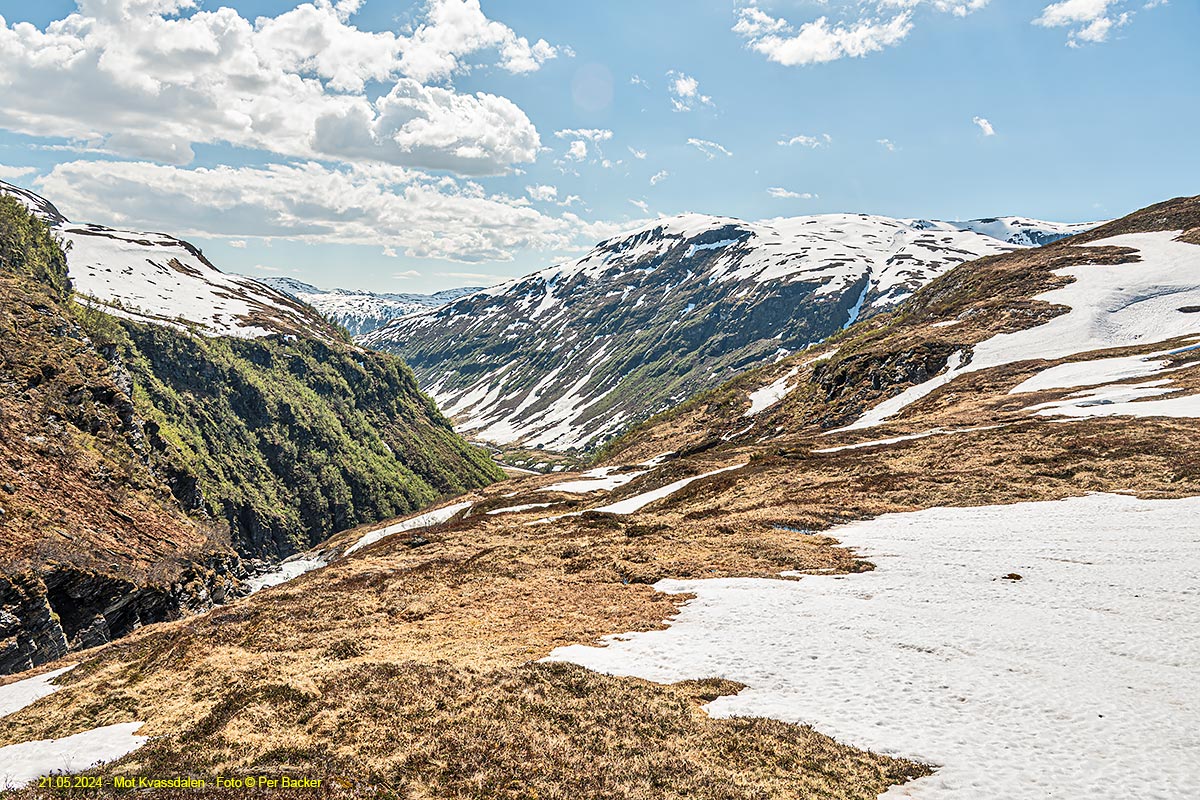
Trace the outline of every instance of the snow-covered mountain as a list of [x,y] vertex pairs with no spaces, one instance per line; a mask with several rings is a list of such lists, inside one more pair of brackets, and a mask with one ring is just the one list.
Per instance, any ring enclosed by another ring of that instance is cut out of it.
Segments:
[[14,196],[50,225],[67,246],[70,279],[78,295],[92,300],[105,311],[116,316],[214,335],[253,338],[275,334],[306,334],[326,338],[337,334],[320,316],[294,298],[251,279],[220,272],[195,245],[165,234],[120,230],[94,224],[75,223],[67,219],[51,202],[32,192],[0,181],[0,195]]
[[634,423],[724,381],[744,369],[776,359],[820,341],[862,317],[890,309],[937,276],[966,261],[1058,239],[1092,227],[1010,217],[958,222],[896,219],[870,215],[836,214],[751,222],[692,213],[659,221],[600,243],[586,256],[460,299],[437,309],[400,318],[361,338],[363,344],[401,354],[463,433],[484,441],[559,450],[586,449]]
[[480,287],[464,287],[445,290],[432,294],[398,293],[378,293],[341,289],[323,290],[298,280],[286,277],[267,277],[256,280],[312,306],[324,316],[344,327],[354,336],[363,335],[398,317],[438,307],[478,291]]

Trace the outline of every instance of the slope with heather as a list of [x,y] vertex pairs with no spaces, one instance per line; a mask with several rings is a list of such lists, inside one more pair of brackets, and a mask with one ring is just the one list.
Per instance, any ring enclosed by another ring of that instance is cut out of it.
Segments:
[[1123,798],[1142,791],[1184,797],[1198,777],[1185,752],[1195,726],[1193,672],[1200,667],[1193,573],[1199,559],[1193,529],[1200,468],[1193,444],[1200,433],[1200,365],[1191,349],[1200,337],[1200,197],[1155,206],[1071,241],[974,261],[943,275],[894,311],[857,323],[830,343],[756,370],[630,432],[587,474],[522,477],[466,494],[419,516],[342,532],[309,555],[325,565],[209,615],[145,631],[91,654],[54,694],[8,717],[0,746],[134,722],[151,741],[105,769],[105,773],[287,771],[343,777],[360,790],[431,796],[572,797],[908,797],[974,800],[979,792]]
[[362,338],[365,344],[402,355],[464,434],[492,444],[563,451],[587,451],[639,421],[752,367],[788,356],[858,320],[891,308],[927,282],[964,261],[1062,237],[1088,228],[1011,218],[952,223],[855,215],[830,215],[750,223],[728,218],[690,215],[659,221],[602,243],[585,257],[467,297],[434,310],[396,320]]
[[221,274],[192,245],[157,234],[132,234],[70,223],[49,203],[25,191],[4,190],[0,274],[3,278],[0,379],[7,385],[0,470],[3,582],[0,588],[0,669],[20,669],[231,596],[239,590],[240,557],[270,562],[306,548],[342,528],[393,516],[501,477],[487,456],[457,437],[398,358],[356,349],[310,308],[253,282]]

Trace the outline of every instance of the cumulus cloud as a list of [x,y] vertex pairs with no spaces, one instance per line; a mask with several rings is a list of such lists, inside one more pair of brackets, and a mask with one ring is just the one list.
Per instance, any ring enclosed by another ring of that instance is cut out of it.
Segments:
[[979,116],[974,116],[972,122],[979,127],[985,137],[995,136],[996,134],[994,127],[987,119]]
[[[842,3],[842,18],[832,20],[827,14],[798,25],[764,12],[752,1],[738,10],[736,22],[732,30],[746,41],[747,47],[766,56],[770,60],[786,66],[798,66],[825,63],[849,57],[862,57],[895,45],[904,40],[913,29],[917,12],[923,7],[963,17],[988,5],[989,0],[864,0],[854,3]],[[829,6],[828,0],[822,0],[822,6]],[[830,11],[839,11],[837,5]]]
[[629,202],[637,208],[644,213],[649,213],[649,206],[645,201],[641,200],[630,199]]
[[17,167],[0,164],[0,180],[11,181],[20,179],[36,172],[35,168],[29,167]]
[[629,145],[628,149],[632,156],[636,159],[640,160],[644,160],[647,156],[647,152],[643,150],[638,150]]
[[533,161],[541,144],[536,129],[523,111],[506,98],[427,85],[469,68],[473,57],[484,56],[510,72],[530,72],[558,52],[542,40],[531,44],[503,24],[485,18],[477,0],[429,0],[424,19],[411,36],[361,31],[350,22],[361,0],[312,0],[273,17],[245,18],[229,7],[178,14],[197,5],[192,0],[77,0],[78,11],[43,28],[0,20],[0,94],[0,127],[28,135],[63,137],[86,149],[182,165],[192,161],[194,144],[226,143],[292,157],[379,162],[477,175],[502,173],[514,164]]
[[898,149],[895,143],[888,139],[885,138],[877,140],[877,143],[890,152],[894,152]]
[[667,72],[668,84],[668,89],[673,110],[677,112],[685,112],[690,111],[700,106],[713,106],[712,98],[699,92],[699,81],[693,77],[682,72],[672,70]]
[[[1124,0],[1063,0],[1047,5],[1040,16],[1033,23],[1046,28],[1069,27],[1067,46],[1079,47],[1087,43],[1098,43],[1106,41],[1113,30],[1129,23],[1133,13],[1120,10],[1125,5]],[[1153,8],[1155,4],[1148,4],[1145,8]]]
[[668,170],[662,170],[650,177],[650,185],[656,185],[670,176]]
[[60,164],[34,184],[73,219],[144,229],[168,230],[179,235],[240,239],[249,236],[338,244],[357,244],[391,248],[411,256],[471,262],[512,260],[514,251],[525,249],[556,251],[587,246],[612,234],[616,227],[587,221],[568,211],[555,216],[533,209],[527,200],[489,193],[478,183],[386,165],[355,165],[336,168],[314,162],[247,167],[187,168],[144,162],[73,161]]
[[526,192],[532,199],[545,202],[556,201],[558,192],[557,187],[550,185],[535,185],[526,187]]
[[[602,143],[612,139],[613,131],[605,129],[563,129],[555,132],[555,137],[571,141],[564,157],[572,161],[583,161],[590,155],[595,155],[598,159],[603,159]],[[604,166],[612,166],[606,160]]]
[[807,147],[812,149],[827,146],[833,142],[832,137],[827,133],[816,136],[798,135],[780,140],[776,143],[781,146],[798,146]]
[[247,242],[244,240],[231,240],[227,242],[229,246],[236,249],[245,249],[247,246]]
[[688,138],[687,143],[699,150],[710,160],[714,159],[718,155],[723,155],[727,157],[732,157],[733,153],[718,143],[712,141],[695,138]]
[[766,191],[772,198],[787,199],[803,199],[805,200],[818,199],[818,195],[806,192],[800,193],[781,187],[771,187]]

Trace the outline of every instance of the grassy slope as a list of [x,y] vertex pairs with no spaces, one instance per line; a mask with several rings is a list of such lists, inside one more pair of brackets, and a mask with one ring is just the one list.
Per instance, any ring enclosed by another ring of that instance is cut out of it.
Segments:
[[90,306],[70,302],[66,261],[49,228],[14,199],[0,197],[0,275],[5,300],[0,306],[0,375],[9,387],[0,401],[7,459],[0,459],[0,485],[13,487],[0,501],[6,532],[0,554],[10,566],[36,566],[52,557],[116,570],[141,580],[154,564],[210,545],[227,551],[230,536],[243,553],[270,556],[301,550],[336,530],[410,511],[434,500],[503,477],[484,453],[465,444],[417,388],[410,371],[396,358],[363,352],[351,346],[293,337],[272,337],[251,341],[209,338],[115,319]]
[[[801,387],[760,418],[753,433],[723,441],[719,436],[745,427],[746,394],[790,370],[793,363],[756,371],[628,437],[612,463],[630,463],[678,447],[682,455],[606,496],[580,497],[538,490],[563,476],[519,478],[473,494],[476,510],[416,539],[394,536],[333,565],[204,617],[149,630],[95,653],[66,680],[67,689],[15,717],[0,744],[139,718],[158,739],[105,772],[252,770],[339,775],[412,797],[613,798],[636,797],[873,797],[886,785],[924,772],[918,765],[878,758],[832,742],[813,730],[757,720],[714,721],[695,711],[696,699],[737,689],[721,681],[664,686],[532,663],[557,646],[660,625],[682,599],[655,594],[650,585],[663,577],[772,576],[783,570],[843,572],[869,568],[816,532],[848,520],[919,508],[1061,498],[1089,491],[1132,491],[1145,498],[1200,495],[1200,458],[1194,454],[1200,421],[1184,419],[1111,419],[1062,424],[1027,417],[1005,392],[1036,367],[1018,365],[965,377],[911,409],[901,422],[849,438],[875,438],[941,425],[1005,424],[1001,429],[921,439],[896,446],[824,453],[815,451],[845,441],[820,433],[942,367],[946,353],[1006,329],[1027,326],[1058,310],[1028,299],[1058,280],[1049,270],[1076,256],[1062,246],[976,263],[946,277],[899,314],[861,324],[840,337],[838,355],[800,370]],[[525,525],[545,514],[582,510],[734,463],[746,466],[687,487],[629,517],[587,513],[548,525]],[[484,511],[533,502],[556,502],[556,508],[492,516]],[[1194,202],[1168,207],[1165,224],[1187,222]],[[1178,384],[1200,391],[1200,368],[1173,373]],[[977,309],[961,326],[933,328],[934,320]],[[362,532],[350,532],[330,545],[346,545]]]

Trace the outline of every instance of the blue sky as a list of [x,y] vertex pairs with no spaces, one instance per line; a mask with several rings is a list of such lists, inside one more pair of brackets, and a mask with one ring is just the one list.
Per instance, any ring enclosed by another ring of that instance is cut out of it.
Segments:
[[1116,216],[1168,197],[1200,191],[1196,133],[1200,128],[1200,4],[1179,0],[892,0],[629,2],[566,4],[541,0],[283,1],[95,0],[0,2],[0,177],[41,191],[75,219],[179,233],[194,241],[223,269],[257,275],[292,275],[319,285],[394,291],[428,291],[519,275],[577,253],[596,240],[654,215],[694,211],[751,218],[847,211],[914,217],[963,218],[1012,213],[1069,222]]

